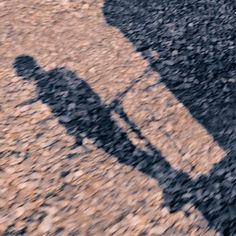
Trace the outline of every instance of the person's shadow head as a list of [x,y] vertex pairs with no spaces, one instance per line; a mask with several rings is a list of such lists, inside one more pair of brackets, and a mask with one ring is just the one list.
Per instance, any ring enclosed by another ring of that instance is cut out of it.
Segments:
[[22,79],[27,80],[35,79],[35,73],[41,70],[41,69],[38,65],[36,61],[32,56],[26,55],[19,55],[15,60],[13,64],[13,68],[15,69],[17,75],[21,77]]

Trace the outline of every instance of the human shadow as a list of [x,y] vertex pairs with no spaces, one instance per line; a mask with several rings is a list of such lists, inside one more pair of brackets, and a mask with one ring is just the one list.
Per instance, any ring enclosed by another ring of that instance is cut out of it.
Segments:
[[66,129],[68,134],[76,137],[76,145],[83,145],[83,137],[91,139],[97,147],[102,149],[107,153],[117,158],[120,163],[131,166],[137,169],[141,172],[157,180],[158,184],[163,190],[165,205],[173,212],[181,209],[186,203],[190,203],[200,210],[208,221],[210,226],[227,235],[231,235],[236,232],[235,219],[235,211],[236,206],[234,201],[236,193],[233,188],[235,182],[233,165],[228,165],[233,160],[230,155],[214,167],[208,175],[204,175],[193,181],[186,173],[174,169],[155,147],[146,139],[147,150],[145,151],[135,146],[124,131],[112,117],[112,111],[116,112],[131,128],[132,131],[136,133],[139,138],[145,139],[141,132],[129,118],[122,108],[121,104],[115,102],[110,105],[105,104],[100,98],[85,81],[75,75],[75,73],[64,68],[57,68],[47,72],[40,68],[31,56],[21,55],[15,59],[13,66],[15,68],[17,75],[26,80],[34,80],[36,85],[37,97],[31,101],[40,101],[48,105],[51,109],[54,115]]

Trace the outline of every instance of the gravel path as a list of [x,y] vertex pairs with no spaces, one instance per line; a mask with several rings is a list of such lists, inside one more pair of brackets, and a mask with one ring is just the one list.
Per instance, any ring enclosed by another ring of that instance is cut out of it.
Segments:
[[161,1],[89,0],[78,1],[62,0],[49,1],[29,0],[12,0],[0,2],[0,51],[1,55],[0,86],[0,235],[173,235],[210,235],[236,235],[235,139],[236,135],[235,92],[235,3],[222,1],[193,1],[189,2],[171,1],[165,3]]
[[236,47],[236,16],[236,5],[234,1],[181,1],[177,0],[165,1],[148,0],[144,2],[135,0],[131,1],[116,0],[106,2],[104,6],[104,14],[109,24],[119,28],[124,35],[133,43],[135,47],[150,64],[152,68],[160,74],[161,80],[176,97],[182,103],[188,108],[192,116],[200,122],[214,138],[221,147],[229,153],[222,162],[218,163],[211,171],[206,179],[199,179],[196,183],[203,186],[196,189],[201,192],[200,199],[192,202],[203,214],[209,222],[209,226],[215,228],[226,235],[236,235],[236,200],[235,183],[236,165],[235,161],[236,149]]

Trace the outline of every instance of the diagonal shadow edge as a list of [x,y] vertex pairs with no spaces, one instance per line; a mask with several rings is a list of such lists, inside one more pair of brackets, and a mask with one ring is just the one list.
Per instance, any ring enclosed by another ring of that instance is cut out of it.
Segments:
[[[197,180],[193,181],[186,173],[174,169],[151,143],[147,143],[150,152],[146,152],[136,147],[129,139],[127,135],[111,117],[111,109],[103,104],[98,94],[95,93],[85,81],[77,77],[75,73],[64,68],[57,68],[47,72],[38,66],[36,61],[32,57],[25,55],[21,55],[16,58],[13,67],[16,71],[16,74],[26,80],[35,80],[37,99],[46,104],[51,108],[53,114],[66,129],[68,134],[76,137],[77,145],[81,145],[83,139],[80,134],[84,133],[87,138],[92,139],[97,147],[102,149],[107,153],[117,158],[120,163],[136,168],[141,172],[155,179],[163,190],[165,205],[173,212],[181,209],[184,204],[190,203],[200,210],[209,223],[209,226],[221,232],[235,232],[236,228],[235,221],[235,216],[232,211],[236,206],[233,200],[236,194],[233,190],[234,179],[229,180],[228,176],[225,176],[224,169],[233,158],[229,155],[212,169],[208,175],[200,176]],[[226,187],[222,188],[220,184],[223,181],[228,181]],[[227,199],[218,197],[227,193]],[[122,109],[121,116],[127,116]],[[231,177],[233,177],[234,171],[232,168]],[[138,131],[138,126],[134,128]]]

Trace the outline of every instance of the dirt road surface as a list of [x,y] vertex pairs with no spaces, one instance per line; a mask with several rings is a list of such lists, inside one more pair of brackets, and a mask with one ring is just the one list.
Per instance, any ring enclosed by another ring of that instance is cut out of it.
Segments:
[[[162,75],[152,68],[148,61],[124,32],[106,17],[112,7],[104,10],[105,1],[101,0],[83,0],[79,1],[59,0],[52,1],[46,0],[0,0],[0,176],[0,235],[131,235],[160,235],[191,236],[236,235],[235,222],[235,149],[226,148],[171,89],[162,79]],[[235,130],[228,131],[234,141],[229,144],[235,146]],[[236,119],[234,109],[230,121],[232,126]],[[153,57],[158,59],[159,53],[153,50]],[[227,169],[230,162],[232,169]],[[110,0],[111,4],[117,2]]]

